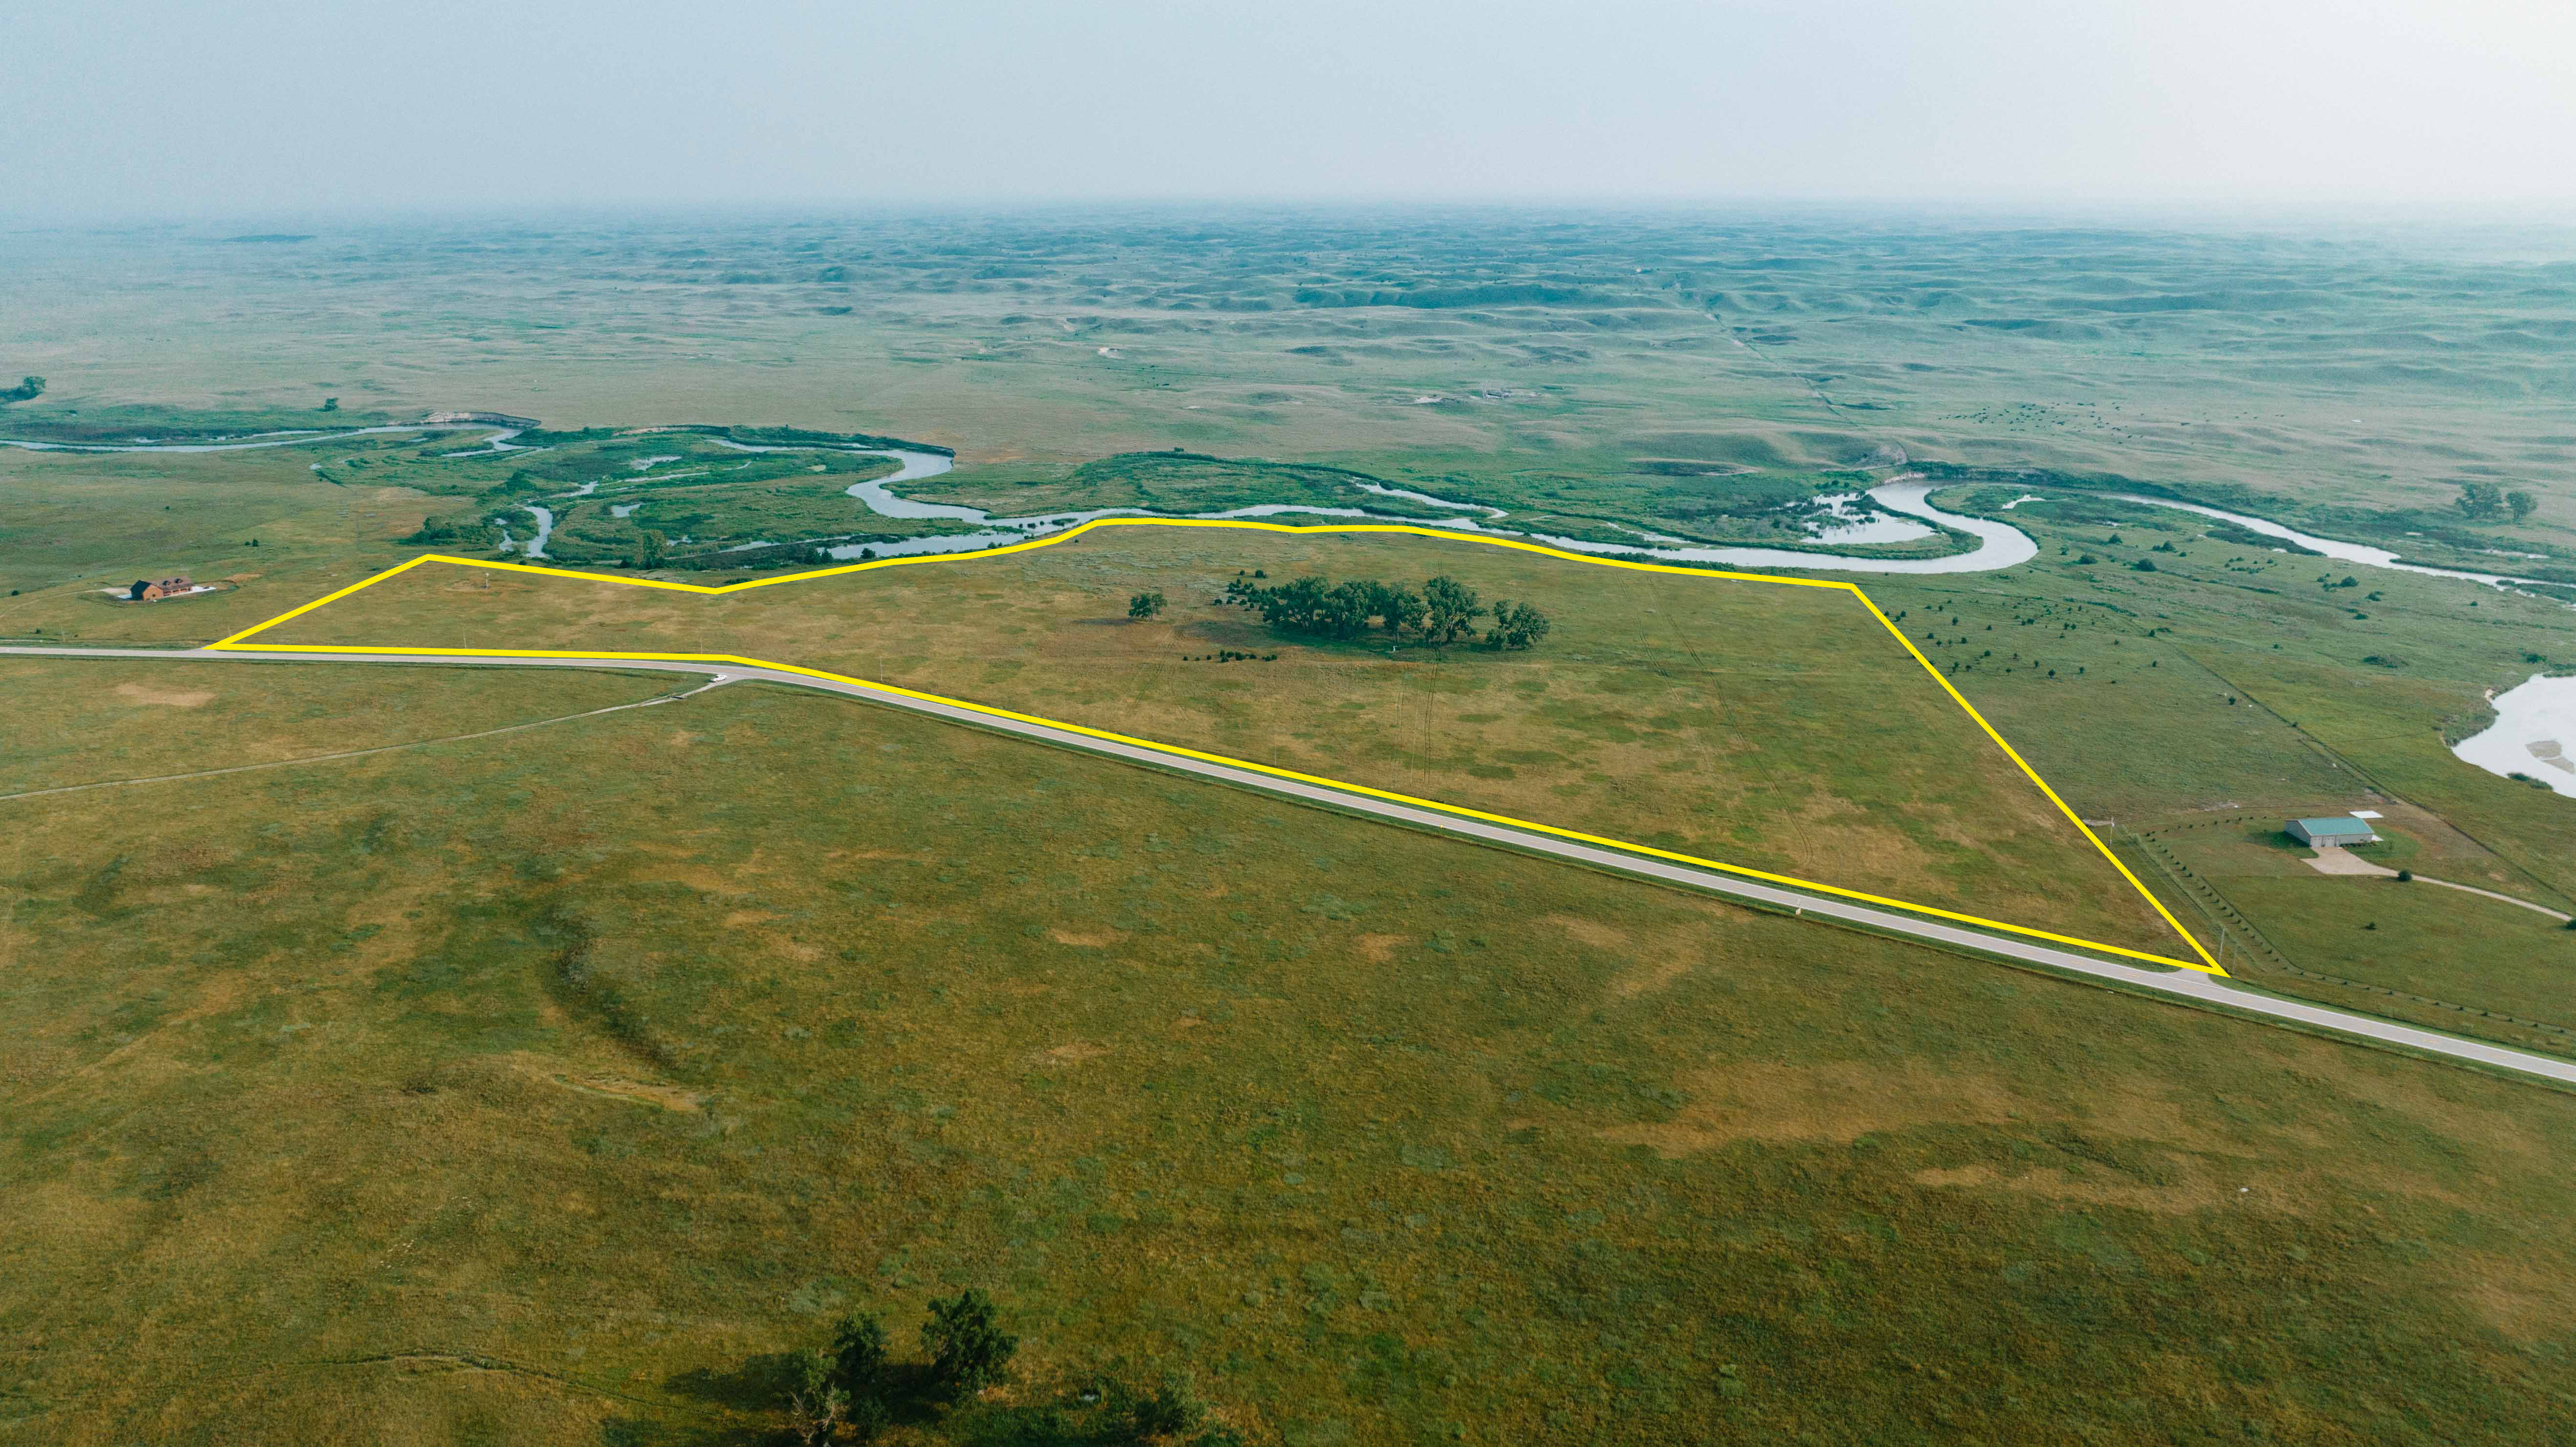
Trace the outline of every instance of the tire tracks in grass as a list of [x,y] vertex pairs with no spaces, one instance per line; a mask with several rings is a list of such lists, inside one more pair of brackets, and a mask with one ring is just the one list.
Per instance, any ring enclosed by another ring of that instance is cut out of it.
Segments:
[[374,747],[173,774],[95,781],[0,795],[0,803],[100,789],[173,782],[358,758],[440,744],[494,737],[617,712],[677,701],[714,687],[726,680],[720,679],[686,691],[665,693],[643,700],[473,732]]

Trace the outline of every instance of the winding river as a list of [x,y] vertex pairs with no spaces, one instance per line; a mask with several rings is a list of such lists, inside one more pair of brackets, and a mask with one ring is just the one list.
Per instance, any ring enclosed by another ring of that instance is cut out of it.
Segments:
[[[1941,574],[1992,571],[2024,564],[2039,552],[2035,539],[2007,522],[1946,512],[1927,501],[1937,483],[1903,477],[1866,491],[1878,508],[1971,535],[1978,545],[1967,551],[1938,558],[1881,558],[1783,548],[1699,545],[1665,534],[1638,531],[1641,545],[1604,543],[1500,526],[1508,510],[1375,483],[1353,484],[1364,492],[1456,511],[1450,518],[1429,518],[1309,504],[1268,504],[1223,511],[1181,514],[1126,508],[1001,517],[971,506],[925,503],[902,497],[891,490],[897,484],[941,475],[954,466],[952,457],[890,448],[882,453],[901,464],[891,476],[854,484],[846,491],[880,516],[899,520],[960,522],[977,531],[836,547],[834,557],[855,558],[863,548],[884,556],[975,550],[1108,517],[1258,518],[1287,514],[1364,518],[1524,537],[1569,551],[1720,565],[1894,574]],[[2352,564],[2505,587],[2529,584],[2538,580],[2407,563],[2388,550],[2311,535],[2259,517],[2192,503],[2134,494],[2113,494],[2123,502],[2192,512]],[[1838,541],[1902,540],[1897,532],[1880,532],[1839,502],[1827,511],[1844,526],[1826,528],[1822,536]],[[795,450],[722,443],[744,451]]]
[[[743,452],[829,451],[889,456],[900,464],[895,474],[851,485],[847,493],[881,517],[907,521],[951,521],[972,530],[932,536],[848,543],[829,549],[834,557],[917,555],[978,550],[1113,516],[1225,519],[1290,515],[1361,518],[1526,538],[1569,551],[1729,566],[1891,574],[1943,574],[1991,571],[2016,566],[2037,556],[2037,543],[2025,532],[2003,521],[1948,513],[1928,503],[1936,483],[1901,477],[1865,493],[1878,508],[1969,535],[1978,544],[1967,551],[1938,558],[1880,558],[1783,548],[1699,545],[1671,535],[1634,530],[1638,544],[1597,542],[1501,526],[1509,511],[1376,483],[1355,483],[1360,491],[1456,512],[1453,517],[1433,518],[1309,504],[1270,504],[1186,515],[1123,507],[1003,518],[970,506],[918,502],[891,491],[895,485],[942,475],[954,465],[948,455],[905,449],[866,449],[820,444],[765,447],[717,438],[716,445]],[[202,453],[302,445],[368,435],[446,431],[486,431],[484,447],[448,455],[471,456],[526,449],[511,445],[520,429],[461,422],[264,434],[211,443],[70,443],[0,438],[0,445],[41,451]],[[2193,503],[2135,494],[2111,494],[2123,502],[2196,513],[2354,565],[2453,579],[2499,588],[2531,585],[2541,580],[2407,563],[2388,550],[2311,535],[2262,518]],[[1852,511],[1848,499],[1833,499],[1825,509],[1832,521],[1817,536],[1835,542],[1894,541],[1923,532],[1911,523],[1893,528]],[[533,506],[540,528],[526,555],[539,558],[554,519]]]
[[[890,475],[853,484],[845,491],[878,516],[901,521],[956,522],[966,530],[919,537],[844,543],[828,550],[839,559],[969,552],[1046,535],[1104,517],[1259,518],[1286,515],[1364,519],[1530,539],[1565,551],[1728,566],[1887,574],[1953,574],[2000,570],[2026,563],[2039,552],[2035,539],[2007,522],[1945,512],[1928,501],[1936,483],[1904,476],[1866,491],[1876,508],[1968,535],[1976,547],[1939,558],[1878,558],[1782,548],[1700,545],[1672,535],[1625,528],[1638,543],[1604,543],[1506,527],[1507,510],[1373,482],[1354,482],[1356,490],[1455,514],[1434,518],[1314,504],[1278,503],[1183,515],[1122,507],[1001,518],[976,507],[915,501],[892,490],[898,485],[940,476],[953,468],[953,457],[924,451],[823,445],[759,446],[718,438],[716,445],[743,452],[827,451],[891,457],[900,466]],[[2497,722],[2453,748],[2457,757],[2492,774],[2534,777],[2561,795],[2576,797],[2576,677],[2537,676],[2495,698]],[[485,430],[484,446],[448,456],[479,456],[511,451],[519,430],[485,423],[426,423],[310,432],[277,432],[207,443],[70,443],[0,438],[0,445],[48,452],[205,453],[303,445],[369,435]],[[2111,494],[2122,502],[2194,513],[2346,563],[2504,588],[2529,585],[2541,580],[2407,563],[2388,550],[2311,535],[2262,518],[2189,502],[2136,494]],[[1920,524],[1870,516],[1855,507],[1858,494],[1826,499],[1815,537],[1831,543],[1898,541],[1929,534]],[[557,516],[543,505],[526,504],[538,527],[532,540],[501,546],[541,560]],[[611,510],[623,518],[644,504],[630,501]],[[567,496],[586,496],[600,486],[595,480]],[[2006,508],[2041,498],[2027,493]]]
[[2476,582],[2493,587],[2528,585],[2541,580],[2434,567],[2403,562],[2392,551],[2306,534],[2265,519],[2186,502],[2131,494],[2112,494],[2123,501],[2189,512],[2238,525],[2248,531],[2289,542],[2324,556],[2356,564],[2423,575]]
[[[1428,517],[1313,504],[1263,504],[1227,510],[1179,514],[1136,508],[1063,511],[1004,518],[971,506],[919,502],[892,492],[893,485],[940,475],[954,466],[950,456],[902,449],[882,450],[900,464],[894,475],[853,484],[846,492],[880,516],[905,521],[951,521],[975,530],[894,540],[845,543],[829,550],[835,558],[886,557],[970,551],[1044,535],[1104,517],[1177,517],[1195,519],[1246,519],[1290,515],[1356,518],[1527,538],[1569,551],[1726,565],[1888,573],[1944,573],[1986,571],[2017,565],[2037,555],[2037,543],[2010,524],[1945,512],[1927,502],[1932,483],[1902,479],[1868,491],[1879,507],[1973,535],[1979,546],[1964,553],[1929,559],[1887,559],[1777,548],[1701,546],[1659,534],[1641,533],[1639,544],[1603,543],[1499,526],[1507,510],[1374,483],[1355,483],[1362,491],[1456,511],[1454,517]],[[734,450],[761,452],[814,449],[767,447],[719,441]]]
[[141,439],[128,443],[73,443],[27,439],[0,438],[0,445],[35,451],[86,453],[210,453],[303,445],[373,435],[454,431],[489,431],[484,448],[447,455],[470,456],[539,449],[513,446],[510,441],[523,429],[483,423],[425,423],[330,430],[294,431],[253,434],[234,440],[205,443],[159,443]]

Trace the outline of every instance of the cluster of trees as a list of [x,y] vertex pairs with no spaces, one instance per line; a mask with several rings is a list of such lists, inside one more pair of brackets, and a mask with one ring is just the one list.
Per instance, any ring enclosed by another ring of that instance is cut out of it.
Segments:
[[1355,639],[1380,626],[1394,643],[1410,637],[1435,649],[1478,638],[1477,620],[1491,617],[1482,641],[1500,650],[1533,647],[1553,630],[1550,618],[1534,605],[1501,599],[1488,611],[1475,590],[1445,576],[1430,578],[1418,589],[1374,580],[1355,580],[1333,583],[1320,576],[1303,576],[1277,586],[1261,586],[1257,574],[1239,575],[1227,585],[1225,600],[1259,614],[1271,627],[1287,632],[1338,639]]
[[897,1362],[882,1324],[872,1315],[853,1311],[840,1321],[828,1349],[799,1351],[784,1359],[783,1391],[790,1435],[807,1447],[839,1442],[869,1443],[900,1420],[915,1440],[1080,1444],[1086,1447],[1248,1447],[1244,1435],[1211,1418],[1207,1404],[1179,1377],[1146,1389],[1114,1376],[1094,1375],[1053,1392],[1015,1391],[1004,1401],[976,1402],[979,1392],[1005,1382],[1020,1340],[1001,1329],[997,1306],[982,1290],[968,1289],[953,1298],[933,1298],[920,1334],[927,1362]]
[[405,544],[431,546],[458,544],[481,546],[490,540],[493,529],[493,521],[481,514],[477,513],[444,518],[425,517],[421,527],[401,540]]
[[807,1350],[793,1361],[787,1404],[791,1430],[807,1446],[838,1440],[847,1426],[861,1443],[871,1440],[892,1422],[896,1407],[909,1397],[958,1402],[1003,1381],[1019,1340],[1000,1328],[997,1307],[983,1291],[969,1288],[953,1298],[933,1298],[921,1334],[930,1361],[924,1366],[902,1370],[891,1358],[886,1331],[874,1316],[854,1312],[842,1319],[829,1350]]
[[42,394],[46,386],[46,378],[27,374],[17,386],[0,390],[0,404],[31,400]]
[[2521,522],[2538,508],[2538,499],[2531,492],[2523,490],[2505,491],[2499,483],[2471,481],[2460,484],[2462,494],[2455,504],[2464,515],[2472,520],[2488,521],[2510,516],[2514,522]]

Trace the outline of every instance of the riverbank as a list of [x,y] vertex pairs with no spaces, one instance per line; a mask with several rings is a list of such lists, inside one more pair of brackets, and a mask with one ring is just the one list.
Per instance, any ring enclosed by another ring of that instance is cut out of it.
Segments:
[[2565,796],[2576,797],[2576,676],[2551,677],[2534,673],[2530,680],[2492,699],[2498,717],[2486,729],[2452,746],[2453,755],[2490,773],[2533,781]]

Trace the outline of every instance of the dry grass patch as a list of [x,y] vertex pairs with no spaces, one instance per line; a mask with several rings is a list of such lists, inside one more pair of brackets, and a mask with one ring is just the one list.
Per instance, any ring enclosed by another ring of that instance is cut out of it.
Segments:
[[1954,1075],[1916,1062],[1876,1064],[1850,1063],[1800,1067],[1758,1063],[1698,1072],[1682,1079],[1691,1100],[1671,1120],[1610,1128],[1598,1133],[1607,1142],[1649,1146],[1669,1160],[1744,1142],[1775,1144],[1848,1144],[1866,1135],[1938,1124],[1996,1125],[2030,1118],[2032,1103],[1996,1080]]
[[1913,1183],[1930,1188],[2001,1190],[2032,1195],[2048,1200],[2117,1207],[2162,1213],[2183,1213],[2239,1203],[2253,1209],[2280,1209],[2283,1205],[2269,1194],[2260,1195],[2211,1180],[2198,1164],[2183,1157],[2173,1163],[2187,1179],[2172,1185],[2148,1185],[2131,1181],[2077,1178],[2056,1167],[2042,1167],[2010,1176],[1982,1163],[1953,1169],[1929,1168],[1912,1174]]
[[2459,1296],[2484,1322],[2518,1341],[2537,1344],[2565,1338],[2570,1320],[2576,1320],[2576,1284],[2563,1274],[2549,1270],[2528,1259],[2494,1253],[2466,1252],[2459,1262]]
[[1402,935],[1373,933],[1359,935],[1352,943],[1360,957],[1381,965],[1393,962],[1398,949],[1411,941]]
[[114,692],[120,698],[145,706],[190,709],[199,708],[213,701],[217,695],[213,690],[159,689],[135,681],[116,684]]
[[1101,1058],[1111,1053],[1109,1047],[1087,1042],[1078,1041],[1055,1046],[1037,1053],[1035,1060],[1041,1064],[1077,1064]]
[[1641,932],[1621,928],[1597,919],[1571,914],[1558,914],[1536,921],[1590,950],[1612,956],[1617,963],[1607,987],[1613,999],[1628,1000],[1668,989],[1707,960],[1724,954],[1720,943],[1727,917],[1709,915],[1681,925]]
[[683,1114],[700,1113],[708,1098],[705,1094],[671,1085],[637,1081],[620,1077],[573,1073],[566,1069],[563,1062],[521,1052],[512,1059],[513,1066],[527,1077],[583,1094],[625,1100]]

